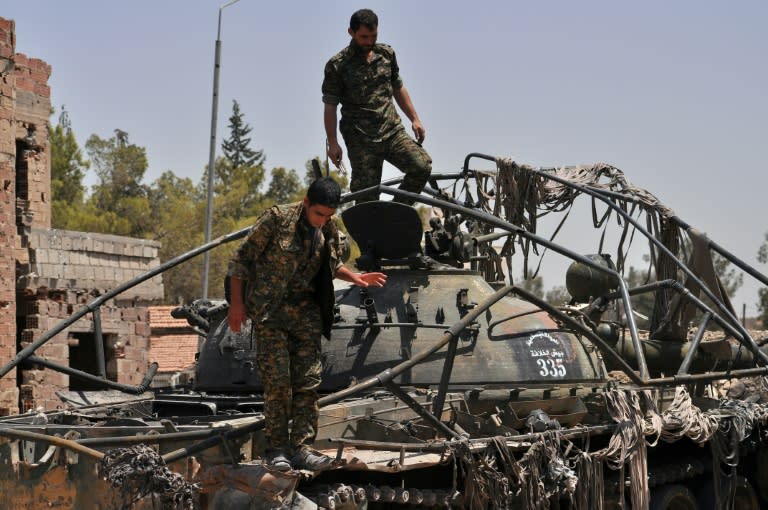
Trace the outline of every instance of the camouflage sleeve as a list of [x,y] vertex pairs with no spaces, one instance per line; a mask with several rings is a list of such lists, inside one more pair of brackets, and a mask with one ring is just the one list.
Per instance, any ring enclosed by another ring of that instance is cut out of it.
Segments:
[[330,231],[332,238],[330,245],[332,250],[331,257],[334,262],[333,270],[332,274],[335,274],[338,269],[343,265],[342,256],[342,251],[339,230],[335,218],[329,221]]
[[228,275],[234,277],[245,279],[249,277],[251,269],[254,263],[264,251],[276,232],[277,224],[277,218],[274,211],[271,207],[261,215],[242,244],[236,251],[229,263],[228,268]]
[[392,50],[391,57],[391,82],[393,90],[399,90],[403,85],[403,81],[399,73],[399,68],[394,50]]
[[341,76],[336,67],[333,59],[326,64],[324,74],[324,79],[322,85],[322,101],[327,104],[334,105],[338,105],[341,101],[343,94],[343,84]]

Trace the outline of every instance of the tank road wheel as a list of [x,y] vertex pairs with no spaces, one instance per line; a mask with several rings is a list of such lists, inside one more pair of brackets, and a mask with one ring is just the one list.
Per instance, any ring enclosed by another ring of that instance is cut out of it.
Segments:
[[604,499],[603,510],[623,510],[628,508],[628,505],[625,503],[620,504],[620,501],[618,497],[613,498],[608,498]]
[[[736,481],[735,495],[733,508],[740,510],[759,510],[760,506],[759,500],[756,492],[747,478],[743,476],[737,476]],[[698,506],[699,510],[714,510],[717,508],[715,500],[714,491],[711,478],[710,483],[702,488],[698,494]]]
[[685,485],[673,484],[669,485],[665,485],[652,489],[649,507],[650,510],[697,510],[696,500],[693,494]]
[[756,488],[760,498],[763,503],[768,503],[768,446],[763,445],[757,453],[756,470],[754,479],[756,484],[755,488]]
[[759,510],[760,506],[757,495],[753,487],[747,478],[742,476],[738,476],[734,504],[733,508],[741,510]]

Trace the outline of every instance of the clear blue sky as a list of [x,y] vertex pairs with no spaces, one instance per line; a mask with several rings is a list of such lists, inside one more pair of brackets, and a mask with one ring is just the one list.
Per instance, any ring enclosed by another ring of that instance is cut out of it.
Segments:
[[[768,2],[760,1],[581,1],[407,1],[334,2],[241,0],[223,11],[219,139],[225,134],[233,99],[237,99],[252,130],[253,147],[265,150],[268,167],[282,166],[302,172],[305,161],[324,152],[320,87],[324,62],[349,42],[346,30],[350,13],[363,6],[371,7],[380,15],[379,40],[395,47],[404,79],[427,130],[426,146],[438,171],[457,171],[469,151],[506,156],[538,166],[607,162],[621,168],[633,182],[652,191],[680,216],[752,264],[768,224],[766,151],[768,136]],[[214,49],[220,1],[181,0],[114,2],[98,0],[9,0],[0,5],[0,16],[16,20],[17,51],[45,60],[54,67],[50,82],[54,107],[66,106],[81,144],[93,133],[106,138],[117,128],[128,132],[132,142],[147,148],[150,165],[145,181],[150,182],[167,170],[199,180],[208,158]],[[757,285],[745,286],[733,303],[753,314]],[[545,276],[545,288],[559,283],[560,275]]]

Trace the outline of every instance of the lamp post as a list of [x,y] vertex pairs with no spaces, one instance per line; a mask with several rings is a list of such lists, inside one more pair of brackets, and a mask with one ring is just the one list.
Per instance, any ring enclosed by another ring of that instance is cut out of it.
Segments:
[[[212,222],[213,196],[214,173],[216,137],[219,80],[221,48],[221,19],[223,9],[239,1],[240,0],[231,0],[220,6],[218,14],[218,24],[217,37],[215,45],[215,56],[213,82],[212,108],[207,183],[207,197],[206,218],[204,239],[205,245],[211,241]],[[207,300],[208,294],[208,282],[210,259],[210,251],[204,252],[204,261],[202,281],[202,298]]]

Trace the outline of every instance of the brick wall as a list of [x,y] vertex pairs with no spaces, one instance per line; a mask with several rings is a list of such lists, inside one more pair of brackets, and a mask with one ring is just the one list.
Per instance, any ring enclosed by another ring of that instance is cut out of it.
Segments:
[[[51,112],[50,89],[47,83],[52,68],[45,62],[36,58],[29,58],[21,53],[16,53],[14,57],[15,97],[14,138],[17,143],[17,165],[16,180],[18,184],[16,192],[17,197],[17,216],[23,218],[24,226],[43,228],[49,228],[51,224],[50,207],[51,184],[50,167],[50,150],[48,140],[49,117]],[[18,167],[23,168],[23,172],[19,172]]]
[[[27,259],[19,232],[26,227],[50,227],[50,159],[48,141],[48,118],[50,114],[50,90],[47,83],[51,70],[50,66],[41,60],[29,58],[15,51],[16,36],[14,21],[0,18],[0,249],[0,362],[4,363],[15,357],[17,344],[17,319],[18,307],[15,289],[16,263]],[[18,412],[19,393],[16,384],[16,371],[13,370],[0,380],[0,415]]]
[[[16,28],[13,21],[0,18],[0,367],[15,357],[18,346],[24,347],[99,296],[159,264],[157,242],[107,235],[51,230],[51,201],[50,148],[48,142],[49,120],[51,107],[48,80],[52,67],[45,62],[16,52]],[[103,304],[100,310],[108,378],[133,386],[141,381],[148,367],[150,330],[147,307],[163,298],[162,278],[158,276]],[[0,416],[41,406],[48,408],[62,405],[55,392],[72,385],[70,377],[49,369],[23,365],[0,379]],[[61,365],[90,364],[93,360],[85,359],[95,341],[93,317],[90,312],[53,338],[35,353]]]
[[[11,360],[16,354],[15,253],[21,247],[17,232],[15,214],[15,146],[13,125],[15,116],[15,75],[9,71],[13,66],[13,58],[15,50],[15,33],[13,21],[0,18],[0,248],[2,255],[0,259],[0,360]],[[18,390],[16,386],[16,373],[14,369],[0,380],[0,415],[11,414],[18,411]]]
[[195,355],[198,349],[199,337],[190,326],[186,319],[176,319],[171,316],[171,312],[176,306],[154,306],[149,309],[149,322],[151,330],[150,345],[150,360],[159,364],[158,373],[173,373],[188,369],[195,364]]

